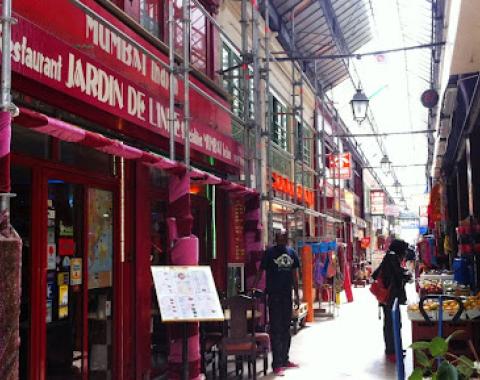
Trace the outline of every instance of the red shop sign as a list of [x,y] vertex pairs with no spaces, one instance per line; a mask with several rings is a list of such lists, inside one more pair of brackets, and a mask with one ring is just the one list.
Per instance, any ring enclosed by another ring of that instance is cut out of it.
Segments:
[[328,154],[328,165],[330,172],[332,178],[343,179],[347,180],[351,178],[352,174],[351,157],[351,152],[339,154]]
[[365,237],[361,239],[361,247],[362,249],[366,249],[370,247],[371,242],[371,238],[368,236],[369,237]]
[[[142,39],[92,0],[82,2],[96,15],[91,16],[69,1],[48,0],[40,1],[18,0],[13,3],[18,23],[12,27],[12,70],[20,74],[78,99],[165,137],[169,136],[168,114],[169,81],[166,56]],[[240,145],[231,138],[231,123],[229,114],[195,91],[191,89],[191,116],[190,139],[192,149],[235,166],[240,166],[242,153]],[[183,143],[185,136],[183,115],[180,109],[176,109],[175,137],[177,142]],[[228,108],[229,104],[192,76],[191,81]],[[175,86],[176,104],[183,101],[183,81],[178,81]],[[115,27],[110,29],[99,21],[99,16]],[[59,13],[69,17],[58,17]]]
[[231,249],[229,251],[228,263],[245,263],[245,247],[244,234],[245,214],[245,210],[244,201],[241,199],[237,199],[232,201],[232,216],[231,214],[232,221],[231,225],[233,229],[231,233],[232,239]]

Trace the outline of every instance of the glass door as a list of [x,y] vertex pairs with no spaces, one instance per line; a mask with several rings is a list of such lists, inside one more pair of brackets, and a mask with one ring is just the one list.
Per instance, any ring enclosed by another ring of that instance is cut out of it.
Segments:
[[82,379],[82,375],[84,356],[84,319],[83,285],[84,219],[84,189],[82,185],[69,183],[59,179],[48,179],[47,250],[46,281],[47,285],[46,298],[46,378],[51,380],[76,379]]
[[48,179],[47,250],[46,335],[46,379],[53,380],[97,379],[102,380],[112,379],[112,346],[113,324],[112,308],[113,294],[113,192],[89,187],[84,185],[70,183],[60,179]]
[[93,188],[89,188],[87,192],[88,210],[87,214],[88,234],[87,242],[88,246],[88,339],[89,365],[89,379],[102,380],[112,379],[113,359],[112,345],[113,335],[113,316],[112,312],[113,292],[113,194],[109,191]]

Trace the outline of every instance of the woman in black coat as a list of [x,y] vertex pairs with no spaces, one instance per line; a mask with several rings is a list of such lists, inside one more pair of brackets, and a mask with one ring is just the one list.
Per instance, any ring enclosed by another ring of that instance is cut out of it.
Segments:
[[383,310],[384,318],[384,325],[383,329],[385,344],[385,353],[389,361],[395,362],[395,352],[393,330],[392,311],[392,307],[395,299],[398,298],[399,304],[405,304],[407,300],[405,289],[405,284],[411,279],[411,275],[401,265],[408,249],[408,245],[404,240],[396,239],[391,242],[388,250],[379,266],[371,276],[375,279],[381,275],[385,287],[390,289],[389,299],[385,305],[381,305]]

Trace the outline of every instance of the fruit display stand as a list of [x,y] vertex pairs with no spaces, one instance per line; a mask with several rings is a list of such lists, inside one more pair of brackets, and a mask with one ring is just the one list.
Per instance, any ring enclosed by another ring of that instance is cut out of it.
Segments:
[[[407,308],[409,318],[412,324],[412,342],[423,341],[430,341],[435,337],[441,334],[445,338],[456,332],[461,331],[462,333],[453,337],[450,343],[450,352],[456,355],[465,355],[473,360],[475,359],[469,347],[468,341],[471,340],[476,348],[480,341],[479,337],[480,329],[480,320],[471,318],[480,316],[480,312],[476,308],[477,296],[464,299],[459,297],[440,295],[428,295],[421,298],[417,309],[411,305]],[[442,307],[440,309],[440,303],[442,303]]]

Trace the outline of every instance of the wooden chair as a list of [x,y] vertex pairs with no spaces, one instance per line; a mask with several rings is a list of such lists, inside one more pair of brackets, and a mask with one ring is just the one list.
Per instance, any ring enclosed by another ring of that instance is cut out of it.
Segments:
[[[224,335],[219,345],[220,353],[220,379],[227,379],[227,365],[229,356],[235,356],[235,363],[241,364],[243,373],[243,360],[246,358],[250,368],[251,363],[253,370],[253,379],[256,380],[256,370],[257,344],[255,334],[255,317],[255,304],[255,299],[244,295],[238,295],[224,300],[224,308],[229,310],[229,317],[224,324]],[[249,314],[250,319],[246,318]]]
[[222,326],[220,326],[216,323],[201,323],[200,326],[201,357],[201,369],[204,374],[208,379],[207,373],[208,367],[211,366],[212,379],[216,380],[217,354],[219,349],[219,345],[222,339],[223,335],[222,330]]

